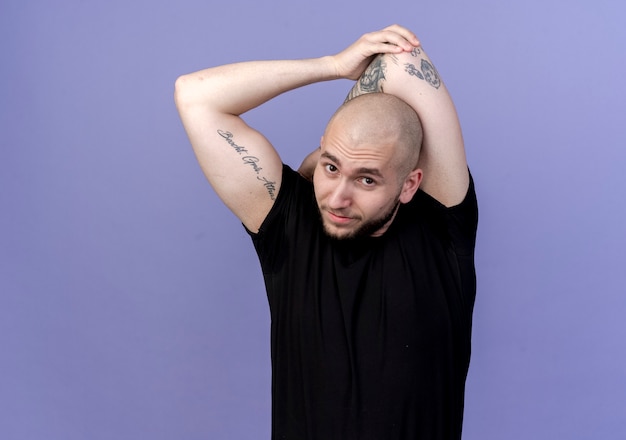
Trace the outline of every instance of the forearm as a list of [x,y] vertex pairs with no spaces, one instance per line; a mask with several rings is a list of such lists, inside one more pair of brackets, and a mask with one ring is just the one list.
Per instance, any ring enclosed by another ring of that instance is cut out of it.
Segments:
[[240,115],[287,91],[313,83],[340,78],[357,79],[362,74],[369,62],[371,56],[377,53],[399,53],[411,50],[419,45],[417,38],[408,30],[395,24],[379,31],[363,35],[353,44],[339,53],[334,55],[311,59],[274,61],[257,61],[232,64],[208,69],[180,77],[177,81],[175,97],[179,110],[192,105],[194,109],[203,108],[221,114]]
[[260,105],[285,92],[313,83],[335,79],[338,77],[331,56],[311,59],[244,62],[216,67],[181,76],[176,83],[176,100],[178,104],[199,105],[221,114],[240,115]]
[[426,117],[443,105],[446,111],[453,110],[453,104],[448,92],[441,78],[425,52],[420,46],[409,52],[398,54],[382,54],[377,56],[369,65],[350,91],[345,101],[347,101],[364,94],[378,92],[391,93],[412,104],[421,117]]

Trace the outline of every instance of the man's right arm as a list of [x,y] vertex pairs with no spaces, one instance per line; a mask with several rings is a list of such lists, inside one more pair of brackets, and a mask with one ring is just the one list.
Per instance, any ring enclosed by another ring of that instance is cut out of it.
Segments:
[[176,81],[175,100],[182,121],[202,170],[217,194],[250,231],[257,232],[272,207],[281,185],[282,161],[270,142],[260,133],[246,124],[240,115],[287,91],[316,82],[340,78],[356,79],[362,74],[374,54],[410,51],[419,44],[415,36],[407,30],[398,26],[391,26],[380,31],[366,34],[346,49],[335,55],[312,59],[297,60],[245,62],[211,68],[183,76]]
[[176,81],[175,100],[182,121],[200,165],[206,177],[218,195],[249,230],[256,232],[271,208],[281,186],[282,166],[281,159],[269,141],[260,133],[246,124],[240,115],[284,92],[313,82],[331,78],[334,73],[330,60],[321,58],[316,60],[247,62],[213,68],[182,76]]

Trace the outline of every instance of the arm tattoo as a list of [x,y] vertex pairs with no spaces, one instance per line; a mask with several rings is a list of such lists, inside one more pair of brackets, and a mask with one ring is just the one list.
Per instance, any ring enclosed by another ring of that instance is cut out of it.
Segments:
[[437,89],[441,86],[441,81],[439,76],[433,65],[425,59],[421,59],[421,68],[424,75],[426,81],[432,86]]
[[[441,80],[436,70],[432,64],[428,61],[422,57],[421,62],[421,72],[414,64],[408,63],[405,64],[405,71],[410,75],[426,81],[432,86],[437,89],[441,86]],[[411,56],[415,57],[419,57],[422,53],[421,49],[419,47],[412,49]]]
[[385,79],[385,75],[386,65],[381,56],[377,56],[370,64],[363,73],[348,95],[345,101],[346,102],[360,95],[370,93],[382,91],[382,83]]
[[414,76],[422,80],[424,80],[424,76],[422,74],[413,64],[409,63],[405,64],[405,70],[409,75]]
[[276,182],[268,179],[260,172],[264,169],[259,166],[260,159],[257,157],[250,154],[245,146],[238,145],[233,138],[234,136],[231,132],[218,129],[217,132],[226,142],[241,158],[243,164],[249,166],[256,175],[257,180],[261,181],[266,189],[271,200],[275,200],[276,192]]
[[[417,68],[414,64],[408,63],[405,64],[405,70],[409,75],[414,76],[422,80],[424,80],[433,87],[437,90],[441,85],[441,80],[436,70],[432,64],[428,60],[421,58],[421,70]],[[414,55],[415,49],[412,55],[416,56],[418,55]]]
[[[350,91],[344,102],[346,102],[356,97],[364,94],[383,91],[383,83],[386,79],[385,74],[387,70],[387,65],[382,55],[380,55],[373,60]],[[421,58],[420,63],[419,69],[415,64],[409,63],[404,64],[404,69],[408,74],[426,82],[437,90],[441,85],[441,80],[439,74],[431,63],[427,60],[421,57],[423,51],[418,47],[411,50],[411,56],[417,58]],[[393,55],[388,55],[393,63],[399,64],[397,57]]]

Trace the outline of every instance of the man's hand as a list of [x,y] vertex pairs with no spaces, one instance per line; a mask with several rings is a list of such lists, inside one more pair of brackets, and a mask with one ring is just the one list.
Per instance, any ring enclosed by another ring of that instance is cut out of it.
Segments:
[[358,79],[370,63],[375,55],[387,53],[392,54],[398,54],[404,52],[411,52],[414,48],[418,47],[420,43],[416,36],[410,30],[398,25],[392,25],[382,30],[369,33],[363,35],[357,41],[341,52],[331,57],[335,67],[337,77],[354,80]]

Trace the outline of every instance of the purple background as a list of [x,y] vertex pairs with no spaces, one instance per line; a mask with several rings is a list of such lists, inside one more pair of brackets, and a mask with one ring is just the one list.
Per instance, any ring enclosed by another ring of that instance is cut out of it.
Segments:
[[[626,271],[624,267],[626,165],[626,50],[625,3],[618,0],[570,0],[398,2],[282,1],[44,1],[2,0],[0,14],[0,439],[269,439],[270,411],[269,320],[260,271],[249,239],[233,215],[223,207],[201,175],[171,99],[177,75],[217,64],[252,59],[313,57],[337,52],[362,34],[398,21],[416,31],[452,92],[461,117],[481,208],[477,260],[479,289],[475,312],[474,353],[467,386],[465,439],[613,439],[626,438]],[[251,113],[248,121],[269,137],[292,167],[316,144],[330,113],[341,103],[351,83],[337,80],[290,93]]]

